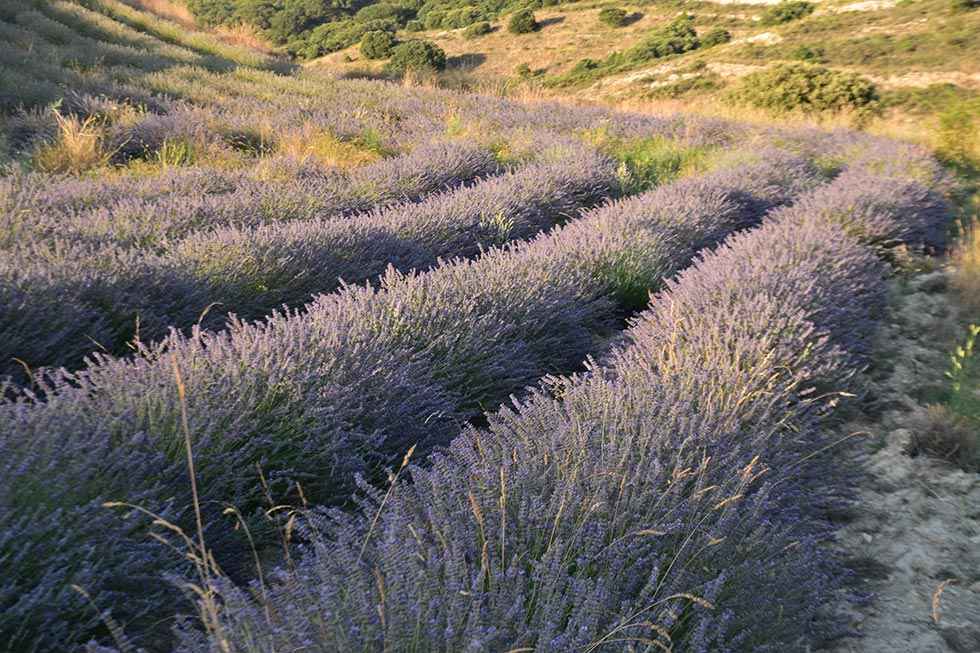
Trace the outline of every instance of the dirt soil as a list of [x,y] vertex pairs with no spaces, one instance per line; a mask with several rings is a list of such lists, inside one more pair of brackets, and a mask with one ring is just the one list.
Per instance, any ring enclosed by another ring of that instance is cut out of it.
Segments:
[[951,344],[960,336],[954,308],[946,292],[947,272],[936,271],[896,283],[891,313],[878,338],[878,362],[871,372],[869,401],[875,417],[846,425],[850,432],[868,431],[858,457],[863,470],[858,503],[841,533],[839,546],[857,575],[857,592],[872,594],[867,604],[849,608],[850,625],[856,634],[817,649],[829,653],[980,653],[980,474],[964,472],[945,462],[923,456],[911,458],[905,451],[915,422],[911,418],[943,382]]

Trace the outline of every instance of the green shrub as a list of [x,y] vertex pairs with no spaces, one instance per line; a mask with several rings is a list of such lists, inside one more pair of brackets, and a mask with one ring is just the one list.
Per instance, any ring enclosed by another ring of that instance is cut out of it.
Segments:
[[396,38],[390,32],[384,31],[372,31],[366,33],[362,38],[360,45],[360,51],[363,56],[368,59],[383,59],[391,56],[392,50],[397,44]]
[[979,7],[980,7],[980,0],[950,0],[950,10],[954,13],[959,13],[971,11]]
[[530,67],[528,63],[522,63],[515,67],[515,74],[518,78],[523,79],[528,79],[533,76],[533,72]]
[[384,3],[376,3],[367,5],[358,10],[354,17],[355,21],[364,22],[382,19],[392,19],[400,23],[403,23],[414,17],[414,11],[408,7],[403,5]]
[[422,21],[418,20],[411,20],[406,23],[405,29],[409,32],[420,32],[425,30],[425,27]]
[[480,21],[468,26],[463,32],[463,36],[468,39],[473,39],[491,32],[492,28],[491,24],[487,21]]
[[826,61],[826,56],[823,48],[804,45],[800,45],[791,52],[792,58],[812,63],[822,63]]
[[529,10],[525,9],[517,12],[512,15],[508,24],[508,31],[514,34],[524,34],[533,32],[539,29],[539,25],[536,20],[533,13]]
[[629,21],[629,16],[626,11],[617,7],[606,7],[599,12],[598,17],[600,22],[611,27],[621,27],[626,25]]
[[787,23],[804,17],[812,13],[815,8],[815,4],[801,0],[784,0],[784,1],[767,9],[762,15],[760,21],[762,25],[771,26]]
[[309,32],[305,39],[297,40],[295,45],[287,45],[290,49],[307,58],[312,58],[325,53],[334,52],[351,46],[361,41],[365,34],[374,31],[381,31],[394,33],[399,26],[393,19],[378,19],[362,23],[348,19],[323,24],[318,26]]
[[457,29],[466,27],[479,21],[484,17],[482,12],[475,7],[463,7],[448,11],[444,14],[441,23],[442,28],[447,29]]
[[959,165],[968,165],[980,145],[980,98],[974,98],[967,100],[960,100],[951,103],[938,114],[937,149],[944,159]]
[[387,68],[390,72],[401,73],[411,70],[419,72],[444,70],[446,65],[446,55],[444,51],[433,43],[425,40],[410,40],[396,46],[393,50]]
[[856,74],[832,70],[818,66],[803,64],[781,64],[746,76],[730,97],[735,101],[775,112],[800,111],[809,113],[814,112],[853,110],[865,113],[878,109],[878,92],[872,82]]
[[710,31],[700,39],[701,43],[701,47],[710,47],[730,42],[732,39],[732,34],[728,31],[722,28],[715,28]]
[[697,49],[701,45],[693,25],[693,17],[689,15],[683,15],[678,17],[666,26],[651,32],[645,40],[635,45],[626,52],[626,58],[633,62],[641,62],[652,59],[660,58]]
[[186,0],[186,5],[198,23],[209,27],[213,27],[231,23],[236,14],[236,3],[232,0]]

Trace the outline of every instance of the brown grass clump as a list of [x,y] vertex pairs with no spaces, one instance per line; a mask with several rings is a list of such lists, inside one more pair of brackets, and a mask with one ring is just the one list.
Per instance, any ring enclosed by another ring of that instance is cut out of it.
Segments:
[[174,2],[170,0],[123,0],[128,4],[135,8],[144,10],[163,18],[168,19],[181,25],[188,28],[196,28],[196,22],[192,13],[186,5]]
[[243,47],[259,51],[268,54],[276,54],[276,49],[269,41],[265,39],[255,27],[242,23],[232,26],[220,26],[214,29],[215,35],[221,40],[229,44]]
[[974,219],[965,231],[953,253],[954,271],[952,278],[952,284],[959,294],[963,305],[971,315],[980,316],[980,220]]
[[65,116],[55,111],[58,132],[53,140],[43,144],[35,151],[32,162],[35,168],[43,172],[52,173],[81,173],[108,165],[112,153],[105,147],[100,121],[93,116],[83,120],[75,116]]
[[302,160],[314,160],[325,166],[346,169],[354,168],[374,162],[382,158],[383,152],[373,144],[341,139],[329,132],[315,132],[304,129],[286,135],[279,140],[278,147],[280,153]]
[[912,433],[912,437],[906,449],[907,453],[914,456],[922,454],[942,459],[969,471],[980,470],[980,435],[975,424],[944,405],[934,404],[913,413],[910,417],[908,426]]

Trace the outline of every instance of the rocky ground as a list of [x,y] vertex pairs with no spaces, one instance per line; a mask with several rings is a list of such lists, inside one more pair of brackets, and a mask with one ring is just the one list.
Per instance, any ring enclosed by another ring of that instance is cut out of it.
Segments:
[[849,432],[868,431],[857,449],[863,470],[859,500],[842,531],[840,544],[856,575],[857,592],[872,594],[870,601],[850,610],[851,627],[859,636],[843,638],[820,650],[836,653],[864,652],[877,653],[980,653],[980,474],[965,472],[944,461],[926,456],[909,456],[908,449],[924,407],[941,390],[950,351],[962,334],[962,323],[946,290],[947,273],[939,270],[896,282],[890,317],[878,337],[876,362],[871,371],[866,413],[846,426]]

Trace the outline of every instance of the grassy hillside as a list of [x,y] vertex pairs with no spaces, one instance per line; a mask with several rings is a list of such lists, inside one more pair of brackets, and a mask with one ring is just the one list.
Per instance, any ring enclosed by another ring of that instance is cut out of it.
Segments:
[[[842,107],[846,122],[857,112],[866,125],[871,118],[906,136],[929,138],[943,112],[980,115],[980,69],[975,53],[980,50],[980,13],[967,3],[932,0],[851,3],[841,0],[799,4],[799,17],[775,3],[652,2],[648,3],[573,2],[534,10],[540,28],[527,34],[513,34],[506,28],[510,13],[492,21],[489,34],[469,36],[465,29],[444,29],[402,34],[403,38],[427,37],[445,50],[457,75],[488,88],[501,87],[512,93],[528,93],[607,102],[638,108],[682,109],[751,117],[755,107],[737,98],[737,91],[757,78],[760,72],[778,65],[808,66],[854,75],[874,87],[872,112],[861,111],[865,106],[846,97]],[[693,48],[657,56],[630,54],[682,15],[689,15],[700,42]],[[329,68],[352,71],[380,69],[352,47],[319,60]],[[808,107],[796,99],[812,81],[785,84],[769,108],[788,112]],[[603,23],[599,14],[612,6],[627,14],[622,27]],[[807,120],[840,120],[840,112],[810,111]],[[975,123],[961,130],[966,134],[977,130]]]
[[[274,12],[304,22],[293,41],[234,26],[263,3],[231,3],[205,20],[217,3],[180,5],[158,0],[9,0],[0,14],[0,652],[93,651],[270,651],[593,650],[786,650],[840,634],[849,608],[845,561],[829,543],[840,524],[831,520],[856,494],[847,451],[839,448],[841,403],[854,409],[890,297],[887,280],[935,266],[956,216],[966,226],[976,211],[933,152],[920,145],[846,129],[818,130],[793,119],[777,125],[691,113],[622,111],[589,103],[610,88],[615,101],[651,93],[651,65],[688,66],[703,78],[714,61],[735,66],[751,19],[676,17],[682,7],[644,6],[620,28],[595,26],[596,41],[572,53],[562,29],[586,33],[602,7],[573,3],[537,15],[538,29],[519,35],[499,29],[464,41],[458,32],[423,32],[449,53],[447,70],[437,49],[415,42],[366,68],[352,50],[304,65],[286,55],[379,17],[348,3],[274,3]],[[954,350],[955,372],[935,396],[957,424],[957,453],[975,436],[976,330]],[[476,9],[433,1],[406,9],[386,25],[407,41],[409,20],[510,23],[513,5],[488,1]],[[970,104],[937,115],[943,159],[967,174],[973,170]],[[976,294],[976,236],[959,238],[950,293]],[[885,102],[835,77],[809,100],[833,114],[841,97]],[[792,30],[825,19],[817,11],[774,29],[789,41]],[[727,97],[728,87],[703,85],[683,97]],[[497,78],[516,62],[527,64],[515,82]],[[919,444],[933,456],[949,454],[939,439]],[[370,39],[385,56],[391,38]]]

